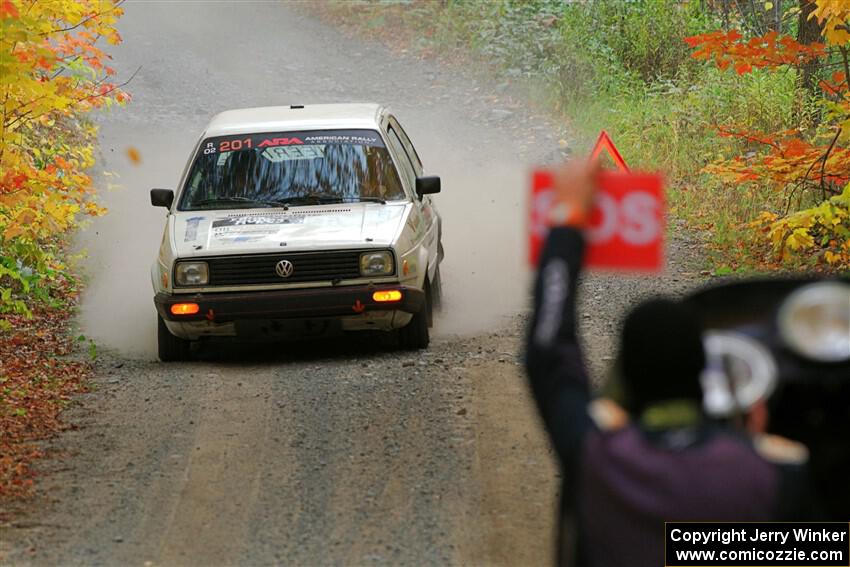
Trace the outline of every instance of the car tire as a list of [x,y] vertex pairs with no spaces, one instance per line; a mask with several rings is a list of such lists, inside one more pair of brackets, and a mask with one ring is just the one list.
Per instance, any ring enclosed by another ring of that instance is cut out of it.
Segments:
[[433,316],[432,307],[431,286],[426,278],[425,287],[425,302],[419,312],[415,313],[409,323],[398,331],[399,346],[405,350],[416,350],[428,348],[430,341],[429,327]]
[[158,340],[158,357],[163,362],[173,362],[189,360],[191,341],[174,336],[167,328],[161,316],[158,316],[157,338]]
[[[432,303],[433,307],[438,313],[442,311],[443,305],[443,293],[439,263],[435,272],[434,281],[431,287],[432,291],[433,299]],[[431,321],[429,326],[433,326],[433,321]]]

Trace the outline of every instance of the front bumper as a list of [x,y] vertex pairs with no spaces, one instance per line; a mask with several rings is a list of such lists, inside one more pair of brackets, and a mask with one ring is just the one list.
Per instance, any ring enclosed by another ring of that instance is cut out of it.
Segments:
[[[360,315],[367,312],[382,311],[399,311],[412,314],[420,311],[425,301],[425,293],[421,290],[401,285],[363,285],[353,286],[246,292],[171,294],[157,293],[154,300],[158,313],[164,320],[177,322],[206,321],[214,323],[223,323],[251,319],[330,318]],[[399,290],[402,294],[402,300],[393,302],[377,302],[372,299],[375,291]],[[196,303],[199,307],[198,312],[190,315],[175,315],[170,311],[173,304]]]

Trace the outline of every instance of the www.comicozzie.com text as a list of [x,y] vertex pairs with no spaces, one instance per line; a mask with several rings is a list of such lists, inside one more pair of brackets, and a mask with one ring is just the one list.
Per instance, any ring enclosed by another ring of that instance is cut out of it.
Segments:
[[755,541],[762,542],[778,542],[784,544],[788,542],[789,538],[793,535],[793,541],[802,542],[837,542],[846,541],[847,531],[822,529],[814,530],[810,528],[797,528],[790,530],[765,530],[757,528],[750,530],[745,528],[735,529],[719,529],[708,531],[692,531],[675,528],[670,531],[670,540],[675,541],[683,541],[697,544],[702,543],[716,542],[726,544],[733,542]]

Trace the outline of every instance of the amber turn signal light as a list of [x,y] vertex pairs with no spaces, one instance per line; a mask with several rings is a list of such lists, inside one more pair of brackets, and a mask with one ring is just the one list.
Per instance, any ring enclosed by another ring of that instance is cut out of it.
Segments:
[[376,302],[396,302],[402,300],[402,292],[398,290],[387,290],[385,291],[377,291],[373,293],[372,299]]
[[179,303],[177,304],[173,304],[170,309],[173,315],[190,315],[195,314],[199,312],[199,305],[196,303]]

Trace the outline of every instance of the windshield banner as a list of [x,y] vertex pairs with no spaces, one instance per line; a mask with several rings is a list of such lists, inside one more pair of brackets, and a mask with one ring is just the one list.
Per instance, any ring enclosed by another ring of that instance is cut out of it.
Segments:
[[[383,141],[377,131],[369,130],[312,130],[314,131],[279,132],[243,134],[210,138],[205,140],[202,144],[201,153],[205,155],[213,155],[218,153],[254,149],[323,145],[351,145],[377,147],[385,147]],[[285,153],[276,155],[288,155]]]

